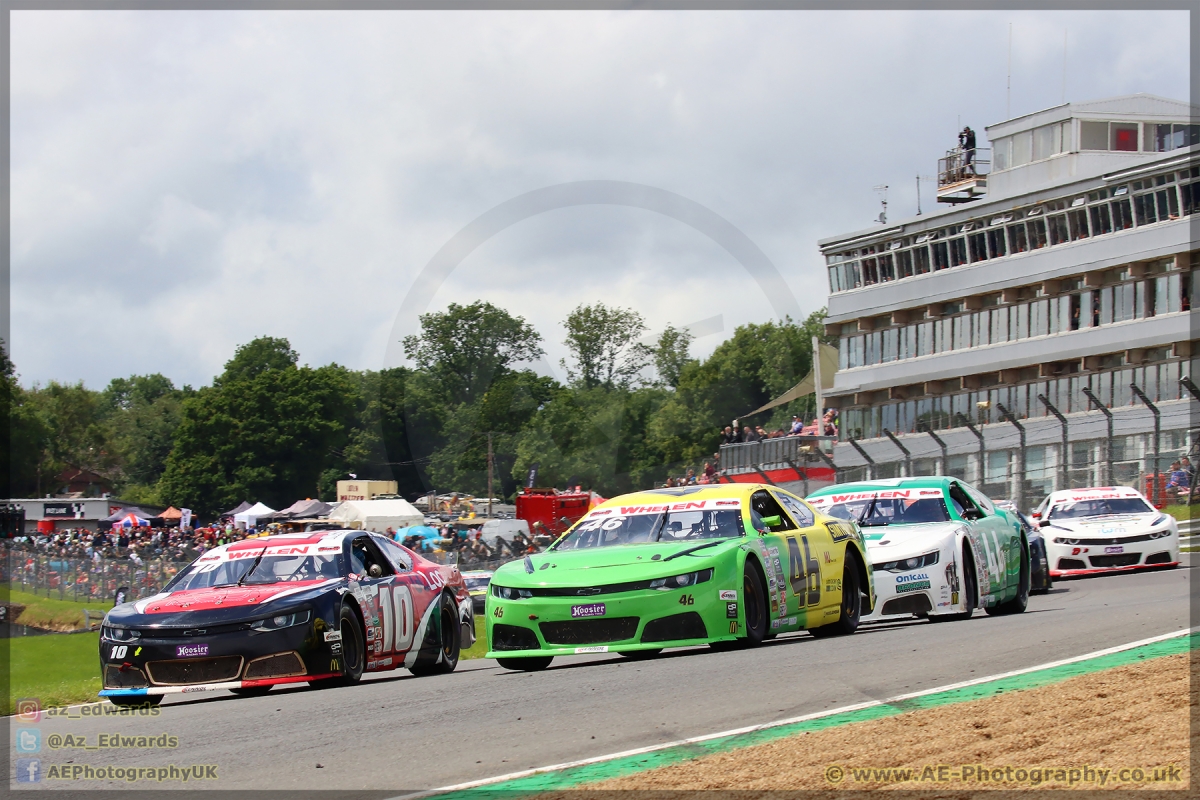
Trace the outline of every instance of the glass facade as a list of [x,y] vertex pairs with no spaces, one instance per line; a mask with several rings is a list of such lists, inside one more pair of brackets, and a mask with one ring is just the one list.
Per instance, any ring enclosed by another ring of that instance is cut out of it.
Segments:
[[830,291],[836,293],[961,266],[996,259],[1158,223],[1193,214],[1200,200],[1200,166],[1188,170],[1165,173],[1124,185],[1093,190],[1085,195],[1063,198],[1008,212],[1000,217],[983,218],[874,245],[826,254]]

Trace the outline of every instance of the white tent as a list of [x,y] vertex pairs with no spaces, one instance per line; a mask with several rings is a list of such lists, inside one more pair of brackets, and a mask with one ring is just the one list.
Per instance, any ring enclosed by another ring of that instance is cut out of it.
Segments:
[[383,499],[362,501],[345,501],[329,513],[328,520],[349,523],[357,522],[362,529],[383,532],[389,527],[395,529],[423,524],[425,516],[411,504],[402,499]]
[[256,526],[258,518],[274,513],[274,510],[260,502],[256,502],[252,507],[234,515],[234,523],[239,527],[247,528]]

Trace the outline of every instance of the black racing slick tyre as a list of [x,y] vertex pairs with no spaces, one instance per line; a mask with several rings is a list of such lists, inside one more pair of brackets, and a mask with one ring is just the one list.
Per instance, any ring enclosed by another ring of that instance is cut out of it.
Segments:
[[987,614],[995,616],[1016,614],[1023,613],[1027,608],[1030,591],[1031,573],[1028,547],[1022,547],[1018,589],[1016,596],[995,606],[986,609]]
[[852,634],[858,629],[862,605],[862,590],[858,567],[858,558],[854,551],[847,546],[844,563],[842,581],[842,600],[839,619],[835,622],[814,628],[809,631],[816,638]]
[[744,570],[743,589],[746,635],[743,641],[747,646],[756,646],[761,644],[767,636],[769,624],[769,614],[765,580],[760,568],[755,561],[747,560]]
[[497,662],[501,668],[516,671],[532,672],[544,670],[549,666],[553,659],[552,655],[544,657],[508,658],[498,658]]
[[348,686],[359,682],[362,676],[365,664],[365,640],[362,624],[357,613],[348,603],[343,603],[339,612],[338,629],[341,634],[342,653],[341,657],[342,671],[341,676],[309,682],[313,687],[326,688],[336,686]]
[[461,632],[457,604],[449,594],[443,593],[440,598],[436,619],[436,625],[427,630],[425,641],[417,658],[410,670],[415,675],[420,676],[451,673],[456,669],[460,657],[461,647]]
[[164,695],[145,695],[141,696],[120,696],[108,698],[114,706],[123,707],[157,707],[162,701]]
[[271,685],[235,688],[230,690],[233,694],[244,697],[252,697],[265,696],[273,687]]
[[964,542],[961,559],[962,571],[962,580],[961,589],[967,607],[965,611],[953,614],[927,615],[928,622],[935,623],[957,621],[970,619],[978,603],[978,595],[976,570],[972,553]]

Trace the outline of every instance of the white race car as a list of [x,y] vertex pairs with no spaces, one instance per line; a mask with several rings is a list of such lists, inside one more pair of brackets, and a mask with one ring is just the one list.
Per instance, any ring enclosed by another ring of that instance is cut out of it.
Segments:
[[975,608],[983,607],[989,615],[1024,612],[1031,586],[1031,566],[1028,543],[1017,521],[975,489],[954,478],[936,476],[892,479],[841,484],[818,490],[806,499],[822,513],[854,521],[863,529],[878,599],[872,614],[861,617],[864,623],[913,615],[937,622],[970,618]]
[[1135,489],[1124,487],[1094,487],[1061,491],[1050,494],[1032,514],[1042,530],[1053,578],[1150,568],[1174,567],[1179,565],[1179,539],[1177,523],[1174,518],[1157,510]]

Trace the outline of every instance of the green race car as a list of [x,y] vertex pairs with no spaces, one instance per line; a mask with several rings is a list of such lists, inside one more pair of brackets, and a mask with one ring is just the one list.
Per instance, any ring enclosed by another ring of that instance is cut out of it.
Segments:
[[777,488],[752,483],[642,491],[608,500],[579,520],[547,551],[501,566],[493,576],[485,606],[489,653],[504,668],[531,671],[546,668],[557,655],[614,652],[634,658],[651,656],[669,646],[758,644],[783,632],[807,630],[818,636],[852,633],[875,605],[875,595],[862,535],[856,524],[821,514],[800,498]]

